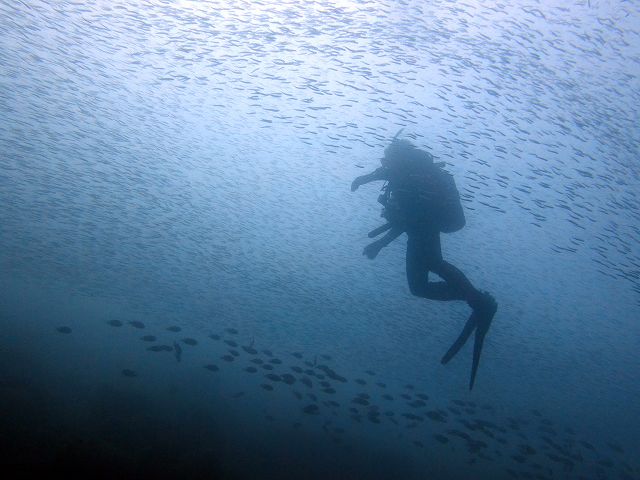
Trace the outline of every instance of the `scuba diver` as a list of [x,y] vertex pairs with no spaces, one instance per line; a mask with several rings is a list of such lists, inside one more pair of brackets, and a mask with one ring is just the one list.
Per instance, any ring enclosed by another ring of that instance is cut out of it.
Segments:
[[[363,254],[373,260],[382,249],[403,233],[407,232],[406,271],[409,288],[412,294],[427,299],[444,301],[465,300],[473,310],[460,335],[440,361],[444,365],[455,356],[475,330],[475,340],[469,389],[473,388],[484,340],[497,309],[497,303],[491,295],[475,288],[461,270],[443,259],[441,250],[440,233],[448,233],[460,230],[466,224],[459,195],[452,176],[443,169],[444,162],[434,163],[432,155],[415,147],[410,141],[398,138],[400,131],[386,149],[379,168],[369,174],[356,177],[351,186],[351,191],[356,191],[360,186],[373,181],[385,181],[381,195],[377,198],[383,207],[382,216],[387,220],[386,224],[371,231],[368,235],[371,239],[387,231],[384,236],[365,247]],[[429,271],[436,274],[444,281],[429,281]]]

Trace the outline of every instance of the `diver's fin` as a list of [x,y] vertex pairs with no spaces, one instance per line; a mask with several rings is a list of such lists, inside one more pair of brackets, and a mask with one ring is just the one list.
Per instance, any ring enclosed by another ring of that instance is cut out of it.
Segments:
[[477,314],[474,312],[472,312],[467,321],[462,331],[459,336],[449,349],[445,355],[441,358],[441,364],[445,364],[449,362],[460,350],[464,345],[477,325]]
[[481,353],[486,332],[484,333],[479,329],[477,328],[475,336],[473,356],[471,374],[469,386],[469,391],[473,388],[478,367]]
[[478,317],[477,328],[475,335],[474,347],[471,374],[469,386],[470,391],[473,388],[485,337],[490,327],[493,318],[497,310],[497,305],[493,297],[490,297],[490,302],[485,311]]

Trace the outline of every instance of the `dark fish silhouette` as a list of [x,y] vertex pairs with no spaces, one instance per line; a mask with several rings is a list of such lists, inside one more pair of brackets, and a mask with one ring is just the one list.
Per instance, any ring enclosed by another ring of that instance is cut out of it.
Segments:
[[465,432],[464,432],[457,430],[453,429],[455,430],[450,430],[447,432],[449,435],[456,436],[463,439],[468,441],[471,439],[470,435]]
[[[324,373],[328,378],[344,383],[348,380],[344,377],[335,372],[334,370],[329,367],[325,365],[319,365],[317,368],[324,372]],[[316,377],[320,379],[322,377],[318,374],[316,374]]]
[[145,341],[146,342],[152,342],[156,341],[156,337],[152,335],[146,335],[142,337],[141,336],[141,340]]
[[224,344],[225,343],[231,347],[236,348],[238,345],[238,343],[232,340],[224,340]]
[[220,340],[221,336],[217,334],[210,334],[209,337],[210,338],[217,341]]
[[262,384],[261,387],[265,390],[269,391],[273,391],[273,386],[269,384]]
[[257,368],[252,366],[250,366],[245,368],[245,371],[249,373],[255,373],[257,372]]
[[474,453],[475,453],[487,447],[487,444],[484,442],[479,440],[475,440],[471,439],[471,440],[467,442],[467,448],[469,452]]
[[233,360],[236,358],[231,355],[228,354],[223,356],[220,358],[226,361],[229,362],[235,361]]
[[153,345],[155,346],[148,347],[147,350],[154,352],[168,351],[172,351],[173,349],[174,348],[168,345]]
[[523,455],[535,455],[537,450],[530,445],[526,444],[520,444],[522,445],[518,445],[518,447],[520,451]]
[[180,345],[176,342],[173,343],[174,353],[177,363],[181,361],[182,352],[182,349]]
[[204,368],[210,371],[215,372],[219,371],[219,367],[217,365],[213,364],[206,364],[208,365],[204,365]]
[[107,321],[107,324],[113,327],[121,327],[123,324],[123,322],[119,320],[115,319]]
[[196,340],[192,338],[183,338],[182,341],[185,344],[191,346],[195,346],[198,344],[197,340]]
[[594,446],[591,444],[585,441],[580,441],[580,442],[584,448],[586,448],[590,450],[595,450]]
[[613,443],[607,442],[607,445],[613,450],[618,453],[623,454],[624,452],[623,448],[619,445]]
[[181,331],[182,330],[181,327],[177,326],[168,326],[166,330],[176,333]]
[[446,422],[446,418],[445,417],[442,413],[435,411],[430,411],[426,412],[426,414],[431,420],[439,422]]
[[402,413],[401,415],[406,418],[410,420],[417,421],[422,421],[424,420],[423,417],[410,413]]
[[435,434],[434,436],[436,440],[442,444],[445,444],[449,441],[447,437],[443,435],[439,434]]
[[66,326],[60,326],[56,328],[56,331],[63,334],[69,334],[73,331],[72,330],[70,327]]
[[230,334],[234,334],[232,335],[238,334],[238,330],[234,328],[228,328],[224,330]]
[[135,328],[140,329],[144,329],[145,327],[144,323],[140,321],[129,321],[128,323]]
[[369,412],[367,416],[367,417],[371,422],[375,424],[379,424],[380,422],[379,414],[375,412]]
[[303,408],[303,412],[307,414],[314,414],[318,413],[319,409],[318,405],[314,404],[309,404],[311,405],[308,405]]
[[130,369],[123,369],[121,372],[123,376],[130,377],[130,378],[135,377],[137,376],[136,372]]
[[257,350],[253,347],[253,340],[249,346],[242,346],[243,350],[247,353],[253,355],[257,354]]

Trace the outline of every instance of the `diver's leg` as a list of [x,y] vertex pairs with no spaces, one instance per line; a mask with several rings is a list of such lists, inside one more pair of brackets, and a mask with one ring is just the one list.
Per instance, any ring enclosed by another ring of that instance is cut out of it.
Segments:
[[[450,283],[443,281],[429,281],[427,276],[427,280],[423,282],[419,296],[433,300],[445,301],[460,300],[466,300],[462,292],[452,287]],[[413,294],[417,296],[417,293]]]
[[428,245],[433,240],[423,237],[413,237],[411,235],[407,241],[407,255],[406,259],[407,267],[407,282],[412,295],[433,300],[464,300],[459,293],[455,291],[445,282],[429,282],[429,275],[430,265],[437,263],[438,259],[434,259],[433,249]]
[[[406,259],[406,270],[409,287],[412,294],[421,297],[436,300],[465,300],[475,312],[482,314],[484,310],[492,310],[491,304],[496,302],[486,292],[482,292],[474,287],[470,281],[462,271],[442,258],[440,236],[438,232],[408,236]],[[430,282],[427,275],[431,271],[435,273],[444,281]]]
[[442,261],[439,238],[439,234],[425,236],[409,236],[407,244],[406,263],[406,269],[408,285],[412,294],[426,299],[445,301],[466,299],[462,290],[455,287],[455,283],[449,282],[445,278],[441,276],[445,281],[429,282],[428,275],[430,270],[437,273],[438,266]]
[[444,260],[430,269],[439,275],[445,282],[451,286],[452,290],[459,292],[462,297],[479,316],[479,320],[488,316],[492,318],[497,308],[496,300],[487,292],[481,291],[475,288],[461,270]]
[[470,281],[462,271],[445,260],[441,260],[429,268],[444,280],[452,293],[450,294],[456,296],[456,299],[466,300],[472,308],[481,301],[482,293],[474,287]]

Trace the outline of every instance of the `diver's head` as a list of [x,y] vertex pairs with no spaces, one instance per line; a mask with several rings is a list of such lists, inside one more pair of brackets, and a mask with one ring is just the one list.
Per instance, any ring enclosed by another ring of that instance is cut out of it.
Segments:
[[385,154],[381,162],[383,166],[391,168],[401,166],[412,159],[415,155],[416,148],[409,140],[394,138],[390,145],[385,148]]
[[382,166],[392,169],[410,166],[416,166],[424,162],[429,163],[433,163],[433,158],[431,154],[418,148],[408,140],[404,139],[400,139],[396,137],[392,141],[390,145],[385,148],[385,155],[381,160]]

